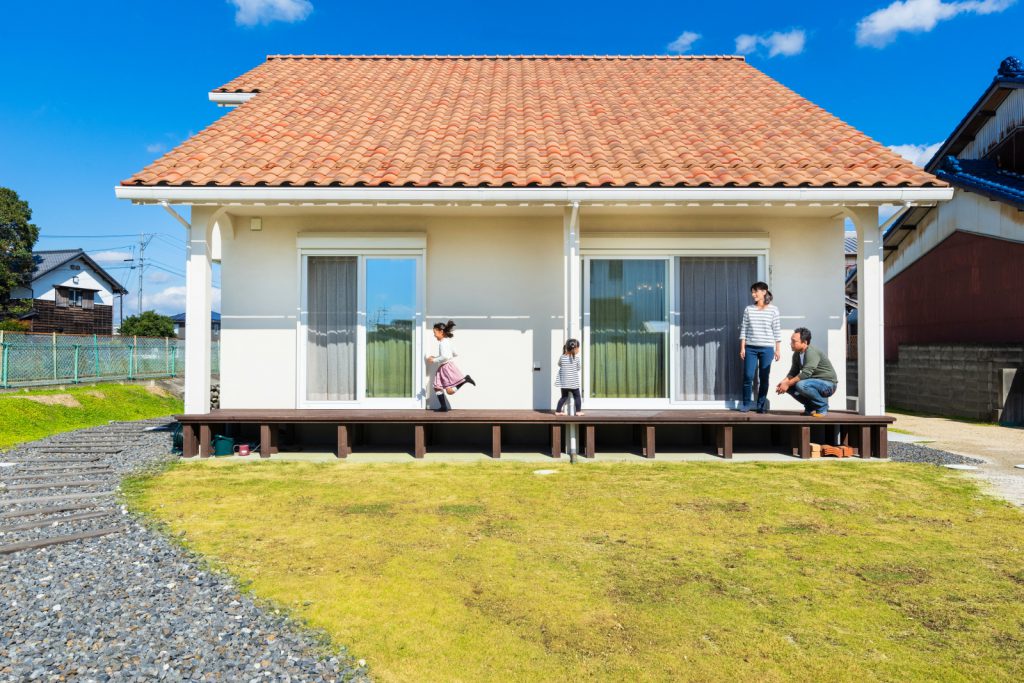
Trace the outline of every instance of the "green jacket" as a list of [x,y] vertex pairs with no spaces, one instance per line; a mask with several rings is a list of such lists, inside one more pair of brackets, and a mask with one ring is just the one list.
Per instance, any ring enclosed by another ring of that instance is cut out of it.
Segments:
[[809,345],[804,353],[804,362],[801,366],[799,353],[794,351],[792,365],[787,377],[797,377],[801,380],[810,379],[826,380],[835,384],[838,380],[835,370],[826,355],[816,348]]

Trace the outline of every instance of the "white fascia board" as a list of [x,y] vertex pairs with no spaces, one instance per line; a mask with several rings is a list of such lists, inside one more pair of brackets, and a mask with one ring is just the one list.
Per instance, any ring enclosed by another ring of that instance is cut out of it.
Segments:
[[243,104],[253,98],[257,93],[236,92],[232,93],[226,92],[209,92],[209,100],[221,106],[235,106]]
[[780,205],[933,203],[952,199],[952,187],[898,188],[511,188],[301,187],[207,187],[175,186],[116,186],[115,193],[118,198],[144,204],[164,202],[194,205],[253,204],[262,205],[285,204],[313,205],[360,204],[424,204],[503,203],[570,204],[574,202],[619,204],[667,203]]

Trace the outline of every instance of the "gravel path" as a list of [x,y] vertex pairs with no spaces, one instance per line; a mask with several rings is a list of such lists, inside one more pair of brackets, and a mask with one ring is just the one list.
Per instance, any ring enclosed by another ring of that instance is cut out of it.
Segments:
[[940,465],[952,464],[983,465],[986,461],[976,458],[948,452],[916,444],[890,441],[888,445],[890,462],[907,462]]
[[[168,431],[144,431],[167,424],[164,420],[111,425],[57,436],[0,454],[0,463],[18,463],[13,467],[0,467],[0,481],[9,488],[0,491],[0,545],[114,528],[109,535],[0,555],[0,681],[367,681],[367,671],[346,657],[331,655],[323,639],[241,594],[229,577],[205,569],[201,561],[126,513],[106,491],[114,491],[121,476],[170,460]],[[68,495],[77,498],[45,502],[10,502],[28,498],[50,498]],[[87,486],[49,486],[49,483],[94,482]],[[38,482],[48,487],[9,490]],[[40,513],[40,508],[74,508]]]

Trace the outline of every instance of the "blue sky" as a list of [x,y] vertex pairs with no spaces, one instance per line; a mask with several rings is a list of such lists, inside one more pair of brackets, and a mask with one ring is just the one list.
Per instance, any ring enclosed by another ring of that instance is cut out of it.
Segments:
[[132,293],[124,312],[134,313],[137,275],[126,261],[139,232],[158,233],[145,253],[155,267],[147,270],[144,307],[171,314],[183,309],[183,229],[159,208],[134,206],[114,199],[114,185],[225,113],[207,100],[207,92],[277,53],[518,54],[530,53],[645,54],[745,54],[753,65],[868,134],[913,156],[944,139],[990,81],[1000,61],[1008,55],[1024,56],[1024,0],[777,2],[515,3],[361,3],[338,0],[208,0],[73,2],[5,2],[0,27],[0,58],[5,66],[0,96],[0,182],[29,201],[43,236],[37,248],[48,249],[82,246],[101,259]]

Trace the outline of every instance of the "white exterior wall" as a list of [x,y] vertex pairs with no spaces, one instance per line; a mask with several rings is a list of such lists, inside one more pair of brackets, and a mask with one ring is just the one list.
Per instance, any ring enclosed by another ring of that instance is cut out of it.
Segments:
[[[96,274],[94,270],[81,259],[75,259],[48,273],[33,282],[32,287],[33,299],[55,301],[55,287],[68,287],[95,291],[94,298],[94,303],[98,305],[113,305],[114,296],[106,282]],[[71,270],[72,265],[80,266],[81,270]],[[77,276],[80,281],[76,284],[72,279]]]
[[[426,234],[426,322],[423,332],[426,353],[434,354],[430,324],[451,318],[456,321],[457,364],[479,383],[457,394],[453,403],[458,408],[550,408],[555,397],[552,369],[561,350],[564,309],[564,252],[563,209],[553,207],[547,214],[519,215],[508,209],[459,209],[443,215],[409,209],[386,216],[384,207],[373,214],[340,210],[331,215],[324,210],[286,215],[262,214],[262,231],[249,231],[249,214],[233,218],[234,234],[222,234],[222,271],[221,404],[223,408],[297,408],[298,330],[300,280],[297,238],[313,232],[418,232]],[[844,269],[843,221],[841,217],[802,217],[792,210],[783,217],[765,217],[769,209],[738,215],[689,216],[683,208],[600,213],[583,207],[579,218],[582,237],[600,232],[661,232],[672,234],[721,231],[766,233],[770,241],[768,281],[783,315],[783,360],[773,365],[772,383],[782,380],[790,366],[789,335],[794,327],[806,326],[814,333],[813,343],[826,351],[845,386]],[[771,395],[774,408],[800,409],[792,398]],[[846,392],[842,385],[833,398],[835,408],[842,408]]]
[[885,280],[890,280],[937,246],[956,231],[962,231],[990,237],[1024,243],[1024,215],[1014,207],[957,188],[951,201],[939,204],[931,210],[925,219],[885,260]]
[[988,120],[982,128],[975,134],[975,138],[966,146],[958,156],[962,159],[979,159],[983,157],[1005,137],[1006,133],[1020,125],[1024,125],[1024,89],[1014,89],[999,107],[995,116]]

